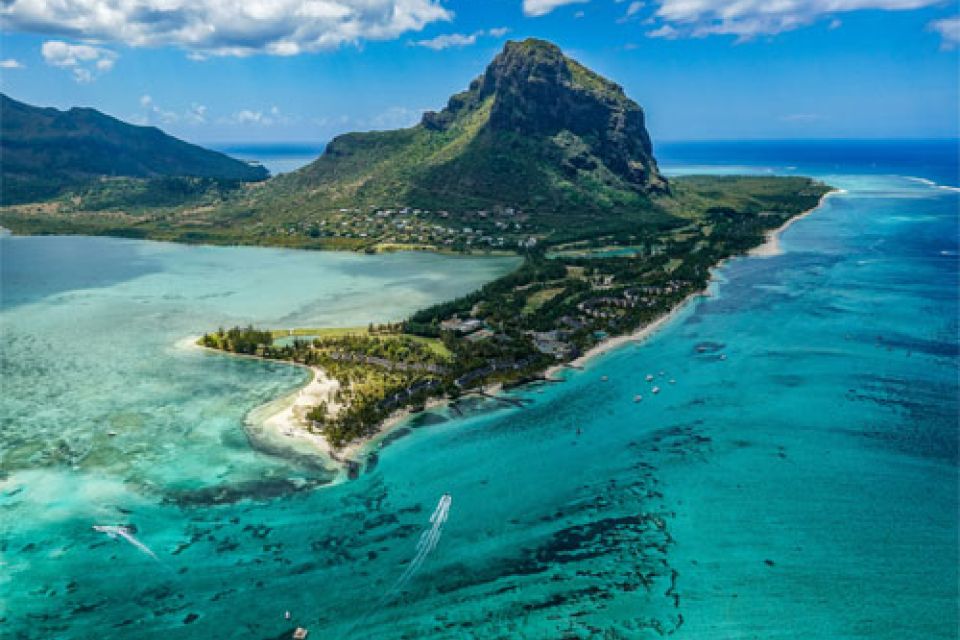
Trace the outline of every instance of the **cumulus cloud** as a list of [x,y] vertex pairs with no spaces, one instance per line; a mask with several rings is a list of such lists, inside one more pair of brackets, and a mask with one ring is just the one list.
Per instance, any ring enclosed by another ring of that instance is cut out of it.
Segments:
[[585,3],[590,0],[523,0],[523,11],[525,15],[532,17],[539,17],[550,13],[559,7],[571,4]]
[[486,35],[496,38],[502,37],[509,32],[509,28],[503,27],[490,29],[486,32],[482,30],[469,34],[452,33],[439,35],[433,38],[415,41],[410,41],[410,45],[428,48],[438,51],[453,47],[461,47],[474,45],[479,37]]
[[25,66],[17,60],[12,58],[0,60],[0,69],[21,69]]
[[476,32],[468,35],[456,33],[439,35],[430,39],[415,41],[411,44],[418,46],[429,48],[435,50],[441,50],[453,47],[460,47],[472,45],[476,42],[477,38],[483,32]]
[[633,0],[627,7],[625,14],[616,21],[621,24],[622,24],[638,18],[637,14],[646,6],[644,2],[637,0]]
[[118,57],[115,52],[104,48],[86,44],[73,44],[56,40],[43,42],[41,49],[42,56],[47,64],[71,71],[77,83],[89,83],[104,73],[112,69]]
[[674,27],[668,24],[664,24],[664,25],[646,32],[647,36],[652,38],[675,39],[681,37],[681,33]]
[[438,21],[449,21],[453,15],[436,0],[250,0],[238,3],[231,0],[62,0],[51,2],[36,0],[4,0],[0,5],[0,27],[5,31],[29,32],[121,43],[132,46],[177,46],[201,55],[225,55],[242,56],[260,53],[283,56],[328,49],[365,40],[388,40]]
[[141,112],[130,119],[137,124],[145,125],[152,124],[172,124],[182,122],[190,124],[202,124],[206,122],[207,107],[196,103],[192,104],[190,108],[182,112],[165,109],[156,104],[151,95],[145,94],[140,99]]
[[[250,109],[242,109],[225,118],[218,119],[221,124],[238,125],[253,125],[267,127],[290,124],[295,122],[297,118],[284,114],[276,105],[267,110]],[[203,108],[201,115],[205,115],[205,108]]]
[[941,49],[946,50],[953,50],[960,46],[960,15],[932,21],[929,26],[932,30],[940,34],[942,39],[941,44]]
[[647,33],[651,37],[703,37],[716,34],[737,36],[742,41],[761,35],[772,35],[806,26],[824,18],[833,18],[836,14],[860,10],[882,10],[895,11],[916,9],[941,4],[940,0],[738,0],[660,0],[655,16],[669,30],[661,27]]

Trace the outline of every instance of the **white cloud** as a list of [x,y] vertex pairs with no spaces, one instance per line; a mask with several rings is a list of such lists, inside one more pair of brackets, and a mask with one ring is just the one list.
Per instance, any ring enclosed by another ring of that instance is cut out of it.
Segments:
[[429,48],[435,50],[441,50],[453,47],[460,47],[472,45],[476,42],[477,38],[483,32],[476,32],[468,35],[456,33],[439,35],[430,39],[411,42],[414,45]]
[[647,36],[652,38],[675,39],[681,36],[680,32],[669,24],[665,24],[660,27],[646,32]]
[[635,16],[646,6],[644,2],[637,0],[633,0],[628,6],[624,15],[616,21],[621,24],[623,24],[635,19]]
[[24,68],[24,65],[15,59],[10,58],[8,59],[0,60],[0,69],[20,69]]
[[474,45],[479,37],[486,35],[496,38],[500,38],[509,32],[509,28],[503,27],[490,29],[486,32],[482,30],[469,34],[464,34],[456,33],[439,35],[434,38],[410,42],[411,45],[428,48],[438,51],[453,47],[461,47]]
[[49,34],[74,38],[123,43],[132,46],[178,46],[195,54],[244,56],[259,53],[282,56],[328,49],[365,40],[388,40],[438,21],[449,21],[453,14],[441,5],[441,0],[250,0],[243,2],[228,0],[59,0],[52,2],[37,0],[4,0],[0,5],[0,26],[3,30]]
[[185,115],[185,119],[192,124],[202,124],[206,122],[206,115],[207,107],[203,105],[194,103],[190,108]]
[[946,50],[952,50],[960,46],[960,15],[932,21],[929,25],[930,28],[940,34],[942,39],[941,44],[941,49]]
[[253,123],[271,125],[272,121],[267,115],[266,119],[261,111],[255,111],[244,109],[234,114],[233,119],[233,124],[249,124]]
[[525,15],[532,17],[539,17],[550,13],[559,7],[571,4],[585,3],[590,0],[523,0],[523,11]]
[[703,37],[716,34],[737,36],[741,40],[747,40],[759,35],[770,35],[797,29],[836,14],[860,10],[882,10],[895,11],[916,9],[941,4],[940,0],[701,0],[659,0],[660,6],[654,16],[673,30],[656,29],[646,35],[653,37]]
[[142,111],[132,118],[136,123],[144,125],[153,124],[172,124],[180,122],[185,122],[191,124],[202,124],[206,122],[206,106],[195,103],[187,110],[182,113],[162,108],[156,104],[151,95],[145,94],[140,97],[139,101]]
[[[256,125],[266,127],[290,124],[298,119],[284,114],[277,106],[273,106],[268,110],[242,109],[236,112],[228,118],[222,118],[218,120],[221,124],[238,125]],[[205,117],[206,108],[201,106],[201,116]]]
[[43,43],[41,49],[42,56],[47,64],[69,70],[73,73],[75,80],[79,83],[87,83],[91,82],[100,75],[112,69],[118,57],[117,53],[104,48],[86,44],[71,44],[63,41],[51,40]]

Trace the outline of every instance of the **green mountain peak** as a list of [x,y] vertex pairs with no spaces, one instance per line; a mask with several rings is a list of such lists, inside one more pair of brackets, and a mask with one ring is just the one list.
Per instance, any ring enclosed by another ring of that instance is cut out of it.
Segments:
[[401,205],[452,210],[498,206],[520,207],[530,211],[605,210],[642,206],[649,195],[667,192],[669,186],[658,170],[640,106],[625,95],[621,87],[564,55],[557,45],[541,40],[510,41],[465,91],[453,95],[441,111],[425,113],[419,125],[403,130],[346,134],[333,139],[320,159],[296,173],[276,179],[255,197],[277,202],[273,196],[298,194],[296,206]]

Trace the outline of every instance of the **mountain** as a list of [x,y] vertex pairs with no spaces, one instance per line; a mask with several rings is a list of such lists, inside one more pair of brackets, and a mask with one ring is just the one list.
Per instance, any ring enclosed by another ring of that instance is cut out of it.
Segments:
[[502,206],[549,212],[611,210],[644,206],[650,196],[668,192],[668,184],[658,170],[640,106],[625,95],[622,88],[565,56],[555,44],[530,38],[521,42],[509,42],[467,90],[452,96],[442,111],[426,113],[418,125],[402,130],[344,134],[332,140],[319,160],[296,172],[276,178],[259,190],[250,205],[311,211],[328,206],[401,205],[451,211]]
[[[437,112],[427,112],[416,126],[399,130],[344,134],[331,141],[317,160],[297,171],[248,185],[197,178],[96,180],[48,203],[0,207],[0,223],[17,233],[76,233],[117,235],[196,243],[243,244],[376,251],[418,248],[459,252],[524,250],[563,246],[575,249],[630,244],[654,246],[688,236],[692,227],[734,226],[750,238],[760,216],[790,215],[815,205],[824,189],[805,178],[685,176],[666,180],[659,172],[640,106],[625,95],[623,89],[563,54],[558,47],[538,39],[508,43],[481,74]],[[45,119],[104,119],[124,132],[113,145],[124,152],[141,147],[128,136],[164,136],[159,131],[128,126],[88,110],[39,110]],[[27,147],[46,148],[25,124],[15,129]],[[203,150],[163,137],[167,141],[207,154]],[[132,158],[123,167],[140,167]],[[148,164],[141,172],[157,171]],[[239,164],[215,153],[222,161]]]
[[259,181],[269,177],[266,170],[175,138],[154,127],[133,126],[91,108],[73,108],[67,111],[31,106],[0,94],[0,192],[4,204],[41,200],[105,176],[122,176],[142,178],[184,176],[239,181]]

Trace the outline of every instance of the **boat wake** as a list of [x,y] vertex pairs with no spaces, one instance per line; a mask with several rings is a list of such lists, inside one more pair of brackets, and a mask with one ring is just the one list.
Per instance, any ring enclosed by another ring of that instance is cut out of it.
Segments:
[[352,637],[355,629],[364,623],[374,612],[379,610],[393,598],[415,575],[438,544],[445,524],[449,516],[452,499],[451,494],[445,493],[440,499],[429,520],[430,526],[422,531],[417,543],[415,555],[403,573],[394,584],[377,602],[368,612],[350,626],[343,637]]
[[449,516],[449,512],[452,501],[450,494],[443,494],[430,518],[431,527],[422,532],[417,544],[417,552],[410,564],[387,594],[395,593],[405,586],[421,567],[426,559],[436,547],[440,539],[444,525]]
[[93,525],[94,530],[105,534],[112,539],[122,538],[155,560],[159,562],[159,559],[151,549],[134,537],[129,527],[112,525]]

